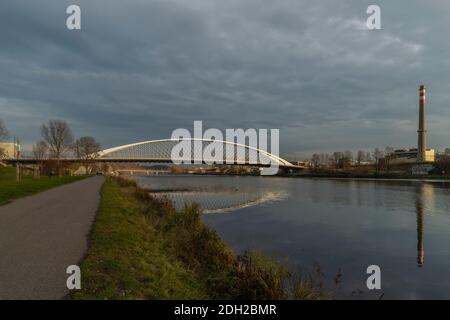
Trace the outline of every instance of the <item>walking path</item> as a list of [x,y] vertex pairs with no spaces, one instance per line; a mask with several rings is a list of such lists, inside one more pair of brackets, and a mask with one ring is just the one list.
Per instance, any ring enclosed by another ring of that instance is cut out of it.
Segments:
[[0,299],[60,299],[65,297],[69,292],[66,286],[66,281],[69,276],[66,272],[68,265],[78,265],[87,250],[88,237],[100,200],[100,190],[104,181],[103,177],[97,176],[59,187],[31,196],[16,200],[6,205],[0,207]]

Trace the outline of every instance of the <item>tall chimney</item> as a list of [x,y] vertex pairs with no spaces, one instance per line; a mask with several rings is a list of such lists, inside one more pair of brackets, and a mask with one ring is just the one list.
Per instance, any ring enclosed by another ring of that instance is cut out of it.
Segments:
[[426,158],[426,135],[427,131],[426,124],[426,115],[425,111],[426,97],[426,89],[424,85],[421,85],[419,89],[419,117],[418,140],[418,153],[417,162],[424,162]]

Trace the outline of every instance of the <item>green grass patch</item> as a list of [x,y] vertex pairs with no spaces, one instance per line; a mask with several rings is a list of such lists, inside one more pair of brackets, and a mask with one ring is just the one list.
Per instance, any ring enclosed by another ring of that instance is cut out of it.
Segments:
[[39,178],[34,178],[33,175],[23,175],[20,182],[16,182],[16,171],[15,167],[0,167],[0,205],[10,200],[15,199],[40,192],[51,188],[83,179],[86,176],[74,176],[52,177],[42,176]]
[[285,267],[260,254],[249,253],[236,257],[218,235],[201,221],[199,208],[194,205],[177,212],[171,202],[158,200],[152,197],[133,182],[121,179],[108,178],[102,188],[102,199],[93,229],[89,250],[81,264],[82,288],[71,295],[75,299],[281,299],[296,298],[319,299],[327,297],[313,280],[295,280]]

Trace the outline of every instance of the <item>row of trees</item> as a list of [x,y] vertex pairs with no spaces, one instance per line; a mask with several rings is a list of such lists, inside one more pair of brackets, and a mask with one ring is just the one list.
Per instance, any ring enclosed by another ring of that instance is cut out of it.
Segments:
[[55,160],[58,172],[58,174],[61,174],[61,168],[60,159],[68,155],[76,156],[78,159],[87,161],[95,159],[102,148],[93,136],[84,136],[75,140],[75,139],[69,126],[64,120],[50,120],[48,123],[41,126],[41,136],[42,140],[38,141],[33,147],[33,155],[38,160],[42,160],[50,158]]
[[383,150],[376,148],[372,151],[358,150],[355,155],[351,150],[343,151],[336,151],[331,154],[325,153],[320,154],[314,153],[311,159],[312,166],[316,168],[327,168],[342,169],[347,168],[351,166],[357,166],[366,165],[370,164],[379,167],[381,159],[389,158],[387,156],[391,155],[395,150],[391,147],[387,147]]
[[446,154],[439,157],[437,162],[437,166],[441,172],[445,174],[449,174],[450,172],[450,155],[449,155]]
[[[94,137],[90,136],[85,136],[75,139],[69,126],[66,121],[60,120],[49,120],[48,123],[42,125],[40,131],[41,135],[41,139],[33,145],[32,151],[34,156],[37,160],[41,160],[40,167],[42,172],[44,160],[49,159],[53,159],[55,163],[56,168],[50,170],[61,174],[61,159],[66,156],[71,156],[87,162],[96,158],[101,147]],[[0,118],[0,141],[8,140],[9,134],[2,120]],[[5,156],[5,151],[0,148],[0,159]]]
[[[38,141],[33,147],[33,154],[36,159],[44,159],[51,158],[58,160],[67,155],[75,156],[80,159],[86,160],[90,160],[95,158],[101,149],[101,147],[94,137],[90,136],[84,136],[75,140],[75,139],[69,126],[66,121],[60,120],[51,120],[41,126],[41,136],[42,140]],[[0,118],[0,141],[8,140],[9,134],[2,120]]]
[[62,120],[50,120],[48,123],[41,126],[41,134],[42,140],[38,141],[33,147],[33,153],[36,159],[44,159],[48,157],[58,160],[67,155],[73,155],[80,159],[86,160],[90,160],[95,158],[101,149],[100,144],[91,136],[84,136],[76,140],[75,140],[70,128],[66,122]]

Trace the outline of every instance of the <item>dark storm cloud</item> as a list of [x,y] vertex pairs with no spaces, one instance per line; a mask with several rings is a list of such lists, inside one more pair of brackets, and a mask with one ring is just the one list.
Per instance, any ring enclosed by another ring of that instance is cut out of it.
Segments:
[[[383,31],[368,31],[365,27],[367,1],[330,1],[277,0],[232,0],[226,1],[198,0],[120,1],[116,0],[62,1],[41,0],[37,1],[3,0],[0,5],[0,112],[11,132],[29,143],[38,139],[39,125],[48,118],[65,118],[78,134],[96,135],[105,147],[142,140],[168,137],[176,127],[191,128],[194,120],[204,120],[204,127],[231,128],[280,128],[282,153],[307,153],[318,150],[370,148],[389,144],[398,147],[415,145],[417,90],[419,83],[426,83],[430,91],[430,143],[437,147],[445,147],[449,125],[450,71],[448,38],[450,5],[442,1],[380,1]],[[82,11],[82,31],[68,31],[65,27],[65,8],[71,3],[80,4]]]

